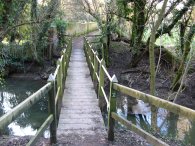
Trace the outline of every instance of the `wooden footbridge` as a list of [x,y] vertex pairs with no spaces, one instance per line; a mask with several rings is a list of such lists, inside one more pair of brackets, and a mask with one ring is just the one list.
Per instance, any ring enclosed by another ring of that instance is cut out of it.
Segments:
[[[116,92],[120,92],[140,100],[142,100],[158,108],[159,107],[164,108],[176,114],[183,115],[187,118],[195,120],[195,111],[190,109],[156,97],[144,93],[119,84],[115,75],[111,77],[108,72],[105,66],[104,60],[99,58],[98,54],[92,48],[87,38],[88,37],[79,38],[79,41],[71,43],[73,38],[69,37],[67,45],[63,51],[61,57],[58,61],[56,71],[45,86],[44,86],[17,106],[0,118],[0,129],[2,129],[8,125],[27,109],[28,109],[47,94],[49,99],[48,106],[49,104],[49,115],[37,132],[32,138],[27,145],[35,145],[38,139],[49,126],[50,132],[50,140],[51,144],[66,145],[107,145],[109,141],[114,141],[114,126],[116,121],[126,126],[128,129],[133,131],[141,136],[154,146],[162,146],[169,145],[164,142],[136,126],[129,121],[117,114],[116,109]],[[108,109],[108,126],[106,131],[100,110],[98,106],[101,100],[106,102]],[[108,79],[110,86],[110,90],[109,95],[106,94],[104,89],[105,79],[106,78]],[[97,93],[95,92],[94,83],[99,83],[96,89]]]

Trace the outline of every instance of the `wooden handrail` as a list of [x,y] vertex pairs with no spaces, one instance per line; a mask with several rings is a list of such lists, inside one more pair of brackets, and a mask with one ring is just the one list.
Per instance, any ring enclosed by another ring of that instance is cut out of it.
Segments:
[[101,67],[103,70],[106,76],[108,77],[109,81],[111,81],[111,77],[107,70],[105,66],[101,66]]
[[176,114],[182,115],[190,119],[195,120],[195,110],[193,110],[189,108],[182,106],[166,100],[159,98],[155,96],[153,96],[149,94],[144,93],[140,91],[127,87],[123,85],[117,84],[119,83],[114,83],[113,88],[118,91],[122,93],[143,101],[151,104],[157,107],[165,108],[166,109]]
[[32,144],[32,146],[35,145],[38,139],[41,135],[48,127],[52,122],[54,119],[53,115],[52,115],[48,116],[48,117],[39,129],[34,137],[28,142],[27,146],[31,146]]
[[54,73],[54,78],[55,80],[58,73],[60,66],[61,65],[57,65],[56,69]]
[[[36,92],[30,96],[21,103],[15,107],[7,113],[0,117],[0,130],[2,129],[9,124],[14,120],[22,113],[31,107],[48,93],[49,97],[49,103],[48,101],[49,107],[49,116],[38,130],[36,134],[30,141],[27,145],[29,146],[34,145],[37,140],[42,134],[49,125],[50,125],[50,135],[51,133],[50,140],[51,144],[56,143],[57,141],[56,135],[57,121],[56,117],[58,117],[57,112],[61,105],[62,99],[62,94],[63,92],[62,85],[66,78],[67,74],[67,70],[70,59],[70,56],[72,48],[72,39],[71,36],[69,40],[68,38],[68,42],[66,50],[63,50],[60,59],[58,60],[58,64],[54,73],[54,75],[53,79]],[[57,79],[57,95],[52,91],[54,91],[56,87],[54,86],[56,81]]]
[[124,118],[118,115],[118,114],[114,112],[113,111],[112,116],[115,120],[120,122],[121,124],[125,125],[128,129],[132,131],[136,131],[136,133],[143,137],[151,144],[155,146],[167,146],[169,145],[159,139],[155,137],[149,133],[145,131],[133,124],[131,122]]
[[109,108],[109,103],[108,98],[105,92],[103,87],[101,87],[101,92],[102,90],[103,95],[108,106]]
[[[116,108],[115,92],[117,91],[130,96],[144,101],[151,104],[152,105],[166,109],[172,112],[177,114],[182,115],[190,119],[195,120],[195,110],[190,109],[186,107],[167,101],[158,97],[147,94],[142,92],[114,82],[113,81],[113,77],[111,77],[107,70],[105,66],[105,62],[103,59],[99,60],[98,54],[92,53],[96,56],[94,56],[94,60],[91,59],[92,57],[90,53],[87,52],[95,52],[91,47],[86,37],[84,37],[85,48],[85,53],[87,60],[87,62],[90,67],[92,66],[92,70],[89,71],[94,73],[92,74],[94,75],[95,74],[99,75],[99,79],[95,78],[92,76],[92,79],[97,81],[99,85],[98,88],[98,93],[99,103],[102,103],[100,102],[102,95],[105,99],[107,97],[105,92],[104,90],[104,86],[105,78],[104,80],[105,74],[108,78],[110,83],[110,93],[109,100],[105,100],[109,108],[108,123],[108,139],[112,141],[113,139],[114,141],[114,129],[113,131],[114,125],[114,120],[116,120],[128,127],[132,127],[130,129],[146,139],[147,140],[153,144],[157,144],[167,146],[167,144],[156,138],[150,134],[143,130],[137,127],[133,124],[129,122],[125,119],[121,117],[115,112]],[[92,65],[96,63],[98,62],[99,69],[99,73],[94,69],[96,68]]]
[[0,119],[0,129],[2,129],[13,121],[22,113],[28,109],[43,97],[44,97],[52,87],[52,83],[48,83],[40,89],[25,100],[12,109],[7,113],[3,115]]

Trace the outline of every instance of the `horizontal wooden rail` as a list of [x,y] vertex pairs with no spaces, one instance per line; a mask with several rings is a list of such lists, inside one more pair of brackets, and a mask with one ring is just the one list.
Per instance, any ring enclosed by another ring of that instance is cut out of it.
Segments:
[[94,56],[96,53],[92,48],[91,48],[91,50]]
[[60,96],[60,89],[61,91],[60,87],[58,87],[55,98],[55,104],[56,106],[59,100],[59,96],[60,98],[59,94]]
[[133,97],[137,99],[142,100],[155,106],[158,107],[164,108],[176,114],[182,115],[190,119],[195,120],[195,111],[186,107],[182,106],[166,100],[150,95],[142,92],[125,86],[115,83],[114,82],[113,88],[118,91],[125,94]]
[[122,124],[126,126],[129,130],[133,131],[144,138],[145,139],[151,144],[155,146],[167,146],[169,145],[155,137],[149,133],[139,128],[135,125],[131,123],[131,122],[120,116],[116,113],[115,114],[113,111],[112,116],[115,120],[120,122]]
[[52,83],[48,83],[36,92],[33,94],[28,98],[12,109],[7,113],[3,115],[0,119],[0,129],[4,129],[2,128],[6,126],[9,124],[14,120],[22,113],[28,109],[43,97],[47,94],[52,87]]
[[112,79],[107,70],[105,66],[100,66],[102,67],[104,72],[107,77],[108,77],[109,81],[111,81],[111,79]]
[[97,54],[95,57],[97,60],[100,65],[101,60],[99,58]]
[[61,65],[57,65],[57,67],[54,73],[54,78],[55,80],[58,73],[60,66]]
[[54,119],[53,115],[52,115],[48,116],[48,118],[46,120],[39,129],[34,137],[28,142],[27,146],[34,146],[36,143],[38,139],[42,134],[48,127]]
[[100,79],[99,78],[98,73],[95,73],[96,78],[98,81],[98,83]]
[[103,87],[101,87],[101,91],[102,91],[104,97],[108,107],[109,107],[109,103],[108,98],[105,92]]

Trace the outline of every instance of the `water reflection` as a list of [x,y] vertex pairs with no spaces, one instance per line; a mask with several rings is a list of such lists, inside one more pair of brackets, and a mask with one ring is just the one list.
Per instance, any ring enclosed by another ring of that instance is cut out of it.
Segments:
[[[195,123],[184,117],[176,115],[164,109],[160,108],[158,110],[158,120],[157,118],[158,132],[164,137],[166,137],[170,139],[175,140],[183,141],[184,142],[180,144],[184,146],[190,145],[194,146],[195,144],[195,137],[194,139],[195,131]],[[139,127],[149,132],[151,132],[151,115],[150,106],[139,100],[137,102],[135,105],[129,104],[131,105],[127,105],[127,102],[120,101],[122,100],[120,99],[127,100],[126,97],[121,96],[118,102],[122,102],[126,104],[118,104],[120,105],[117,111],[120,115],[126,118]]]
[[[46,98],[43,98],[28,110],[21,114],[18,118],[2,131],[1,130],[0,134],[15,135],[19,136],[30,135],[34,135],[38,129],[44,121],[48,115],[47,100]],[[36,81],[29,81],[12,79],[8,79],[7,81],[6,79],[4,86],[0,88],[0,116],[1,116],[23,101],[29,96],[31,95],[39,89],[45,84],[44,82]]]

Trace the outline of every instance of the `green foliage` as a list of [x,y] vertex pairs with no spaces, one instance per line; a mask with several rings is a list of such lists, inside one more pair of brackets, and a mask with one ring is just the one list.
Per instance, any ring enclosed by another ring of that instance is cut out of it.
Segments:
[[[58,1],[54,0],[49,1],[45,1],[46,5],[40,5],[37,1],[27,0],[14,0],[8,1],[0,0],[0,44],[1,42],[0,51],[0,55],[1,53],[0,60],[1,74],[5,73],[5,68],[14,69],[19,69],[19,70],[23,69],[23,63],[26,61],[35,61],[39,63],[43,61],[44,56],[46,53],[48,45],[48,30],[54,20],[54,19],[57,14],[58,4],[57,6]],[[63,22],[56,19],[56,25],[59,29],[61,35],[64,31]],[[33,7],[33,2],[36,2],[37,7]],[[33,20],[32,16],[36,16]]]
[[59,43],[59,47],[62,47],[65,43],[65,36],[64,36],[66,31],[67,25],[66,21],[64,21],[64,20],[59,18],[55,18],[53,24],[54,25],[56,26],[58,35]]
[[17,53],[14,49],[14,52],[11,51],[11,46],[10,48],[4,45],[4,46],[1,47],[0,52],[1,55],[0,60],[0,79],[2,76],[6,76],[9,72],[9,70],[17,69],[18,70],[22,70],[23,68],[22,59],[24,59],[20,56],[22,56],[21,53],[23,53],[22,50],[22,48],[16,47]]
[[117,0],[118,12],[119,12],[121,16],[125,16],[126,18],[131,12],[132,14],[133,10],[130,6],[129,8],[127,3],[129,3],[125,0]]

